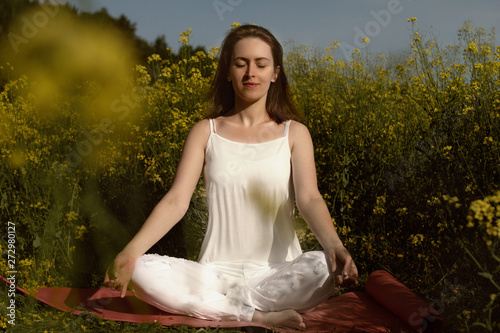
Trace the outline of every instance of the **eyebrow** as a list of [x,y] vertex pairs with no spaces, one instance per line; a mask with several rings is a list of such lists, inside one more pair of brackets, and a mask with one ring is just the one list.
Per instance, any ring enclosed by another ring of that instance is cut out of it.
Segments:
[[[232,60],[242,60],[246,61],[250,59],[248,59],[240,56],[241,57],[236,57]],[[269,61],[271,60],[265,57],[260,57],[255,59],[257,61],[265,60]]]

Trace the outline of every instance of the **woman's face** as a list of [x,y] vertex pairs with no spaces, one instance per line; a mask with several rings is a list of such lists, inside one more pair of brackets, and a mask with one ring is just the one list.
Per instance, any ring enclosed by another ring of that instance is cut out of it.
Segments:
[[267,98],[267,93],[272,82],[276,81],[279,71],[279,66],[275,68],[272,55],[271,47],[265,42],[258,38],[244,38],[236,43],[233,52],[228,79],[232,84],[235,94],[235,99],[243,101],[247,103],[252,103]]

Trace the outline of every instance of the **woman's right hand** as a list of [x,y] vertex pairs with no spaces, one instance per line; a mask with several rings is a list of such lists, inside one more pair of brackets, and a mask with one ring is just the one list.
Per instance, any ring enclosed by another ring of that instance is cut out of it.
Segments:
[[125,254],[127,253],[120,252],[108,268],[106,272],[104,282],[104,286],[108,287],[112,290],[118,290],[121,292],[120,296],[125,298],[126,291],[134,270],[136,261],[137,261],[138,257]]
[[204,119],[193,126],[185,142],[181,158],[179,162],[174,180],[168,192],[156,206],[139,231],[116,257],[107,270],[104,281],[104,286],[121,292],[121,297],[124,297],[135,267],[135,262],[166,234],[170,231],[173,226],[181,220],[186,213],[193,193],[198,183],[204,165],[206,144],[210,133],[209,119]]

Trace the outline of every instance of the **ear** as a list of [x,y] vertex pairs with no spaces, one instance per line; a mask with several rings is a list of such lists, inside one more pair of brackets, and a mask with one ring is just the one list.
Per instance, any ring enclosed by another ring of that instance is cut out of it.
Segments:
[[275,70],[274,71],[273,77],[271,81],[271,82],[275,82],[277,80],[280,70],[280,66],[276,66]]

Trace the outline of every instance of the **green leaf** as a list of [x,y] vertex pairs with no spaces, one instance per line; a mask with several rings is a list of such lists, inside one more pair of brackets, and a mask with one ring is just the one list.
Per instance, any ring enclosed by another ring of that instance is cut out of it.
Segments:
[[41,245],[41,239],[37,233],[35,239],[33,242],[33,247],[36,248],[40,247]]
[[488,272],[481,272],[477,273],[481,276],[482,276],[488,279],[492,279],[493,277],[493,275]]

